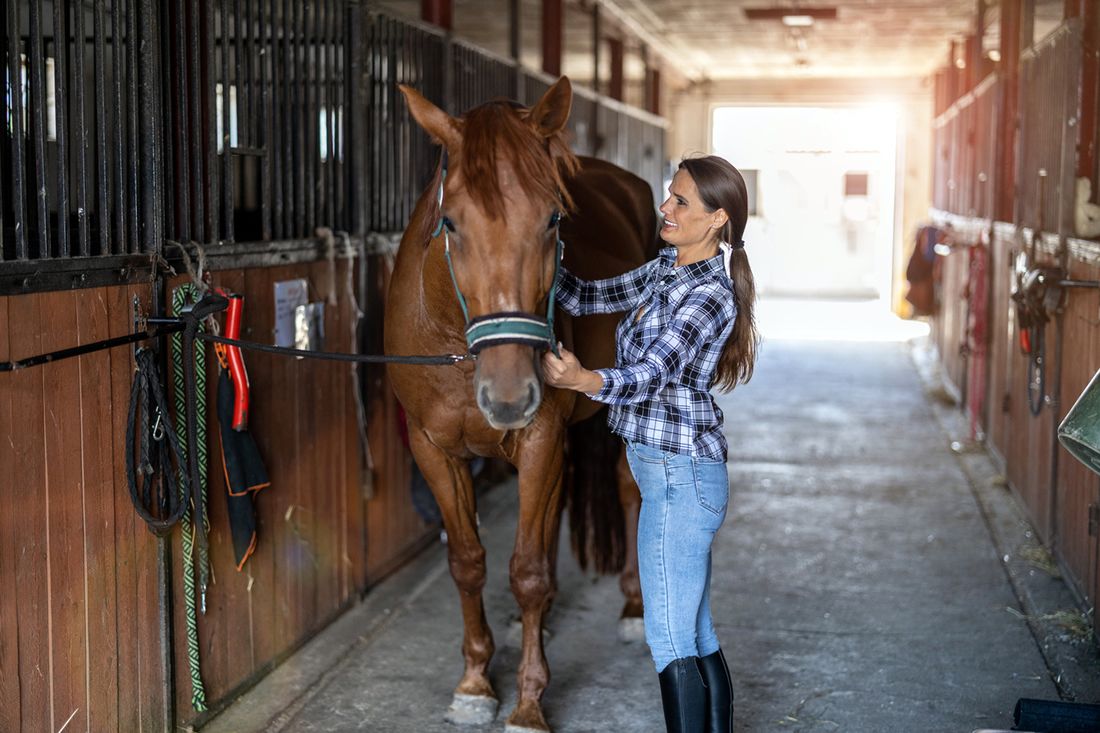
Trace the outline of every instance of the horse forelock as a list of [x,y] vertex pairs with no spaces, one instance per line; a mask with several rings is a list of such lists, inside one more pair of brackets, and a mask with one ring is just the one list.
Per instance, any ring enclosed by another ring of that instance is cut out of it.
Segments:
[[580,164],[569,148],[561,131],[546,139],[522,117],[523,108],[503,99],[482,105],[468,112],[464,118],[461,163],[466,192],[476,204],[495,218],[494,212],[505,212],[506,204],[501,179],[501,162],[509,164],[521,189],[528,197],[542,201],[561,202],[567,210],[574,204],[565,187],[565,177],[574,173]]

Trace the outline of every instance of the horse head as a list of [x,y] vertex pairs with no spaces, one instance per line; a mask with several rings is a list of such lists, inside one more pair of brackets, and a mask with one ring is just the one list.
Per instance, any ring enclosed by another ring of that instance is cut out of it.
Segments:
[[[570,202],[563,179],[577,170],[578,161],[570,151],[563,132],[571,109],[572,93],[568,78],[562,77],[529,109],[501,99],[474,108],[460,118],[452,117],[409,87],[401,87],[414,120],[445,150],[435,184],[436,194],[428,216],[422,218],[426,241],[445,248],[459,306],[465,311],[469,350],[478,354],[473,385],[477,406],[494,429],[513,429],[528,426],[541,404],[542,390],[538,352],[554,342],[551,320],[554,306],[549,300],[558,260],[558,221]],[[503,322],[505,332],[493,331]]]

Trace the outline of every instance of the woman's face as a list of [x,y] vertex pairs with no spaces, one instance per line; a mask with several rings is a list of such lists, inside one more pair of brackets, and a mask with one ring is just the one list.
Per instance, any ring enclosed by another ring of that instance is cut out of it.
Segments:
[[695,182],[686,170],[680,169],[675,174],[669,188],[669,196],[659,208],[664,218],[660,233],[662,239],[673,246],[682,247],[705,243],[712,238],[716,240],[725,221],[722,211],[707,212],[701,200]]

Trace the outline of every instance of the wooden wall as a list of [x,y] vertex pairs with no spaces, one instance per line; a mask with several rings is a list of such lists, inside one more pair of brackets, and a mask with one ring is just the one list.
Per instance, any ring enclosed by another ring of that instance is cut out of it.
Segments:
[[[175,723],[203,720],[192,708],[186,652],[179,528],[159,544],[131,508],[123,464],[125,425],[133,367],[130,348],[124,347],[0,376],[0,542],[0,732],[59,730],[73,714],[66,730],[163,732]],[[198,619],[202,672],[207,702],[214,708],[258,678],[438,532],[419,521],[409,500],[409,455],[397,435],[395,404],[381,370],[372,370],[368,425],[375,471],[362,480],[351,365],[244,352],[252,388],[251,428],[273,483],[257,495],[258,547],[241,572],[236,571],[228,528],[220,450],[213,414],[215,358],[210,350],[208,387],[210,555],[213,581],[207,592],[207,612]],[[138,294],[147,313],[152,290],[147,286],[105,288],[0,298],[0,360],[16,359],[132,331],[131,298]],[[308,277],[312,301],[328,293],[327,263],[213,272],[213,283],[246,295],[243,339],[272,342],[274,281]],[[338,307],[325,307],[326,350],[351,351],[351,309],[344,288],[348,262],[337,266]],[[159,548],[165,551],[171,586],[171,636],[160,612]],[[385,284],[386,260],[372,257],[378,285]],[[368,313],[368,328],[380,328],[381,312]],[[169,655],[175,675],[164,678]]]
[[[1053,322],[1046,329],[1047,366],[1046,393],[1053,395],[1058,375],[1062,381],[1060,402],[1045,405],[1037,417],[1029,410],[1027,392],[1027,358],[1020,352],[1010,298],[1013,276],[1011,264],[1018,249],[1010,227],[998,224],[994,229],[992,253],[994,265],[989,271],[990,300],[986,408],[982,425],[988,445],[1003,468],[1008,482],[1022,501],[1042,541],[1057,555],[1068,572],[1068,580],[1091,607],[1100,591],[1097,536],[1089,531],[1089,507],[1100,503],[1100,479],[1054,442],[1056,428],[1100,365],[1100,290],[1070,289],[1063,321],[1063,352],[1057,353],[1057,324]],[[964,338],[966,300],[959,295],[969,286],[968,278],[957,276],[968,255],[966,247],[957,247],[945,258],[942,309],[935,321],[934,338],[941,355],[945,376],[958,390],[969,376],[951,348]],[[1070,277],[1083,280],[1100,280],[1100,256],[1100,248],[1095,243],[1079,242],[1075,246],[1094,252],[1089,258],[1070,257]],[[1052,253],[1042,255],[1043,261],[1054,262]],[[1057,475],[1052,476],[1052,464],[1057,460]]]
[[[0,522],[0,712],[0,731],[22,731],[65,730],[164,731],[167,721],[166,690],[158,609],[157,542],[134,513],[127,492],[123,460],[126,411],[132,374],[131,351],[125,347],[0,376]],[[149,309],[149,287],[116,287],[0,298],[0,359],[19,358],[133,331],[131,298],[137,294]]]

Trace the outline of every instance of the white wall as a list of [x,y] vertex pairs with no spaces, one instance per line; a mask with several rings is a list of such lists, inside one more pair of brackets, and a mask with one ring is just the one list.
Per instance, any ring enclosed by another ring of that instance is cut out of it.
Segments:
[[931,131],[932,105],[930,84],[918,79],[836,79],[832,80],[731,79],[710,81],[668,92],[665,113],[670,121],[667,151],[673,163],[686,154],[711,152],[713,110],[717,107],[733,105],[766,106],[791,105],[821,106],[895,102],[899,108],[897,127],[896,180],[892,273],[894,285],[890,298],[897,311],[902,304],[903,275],[913,233],[926,216],[931,203]]

